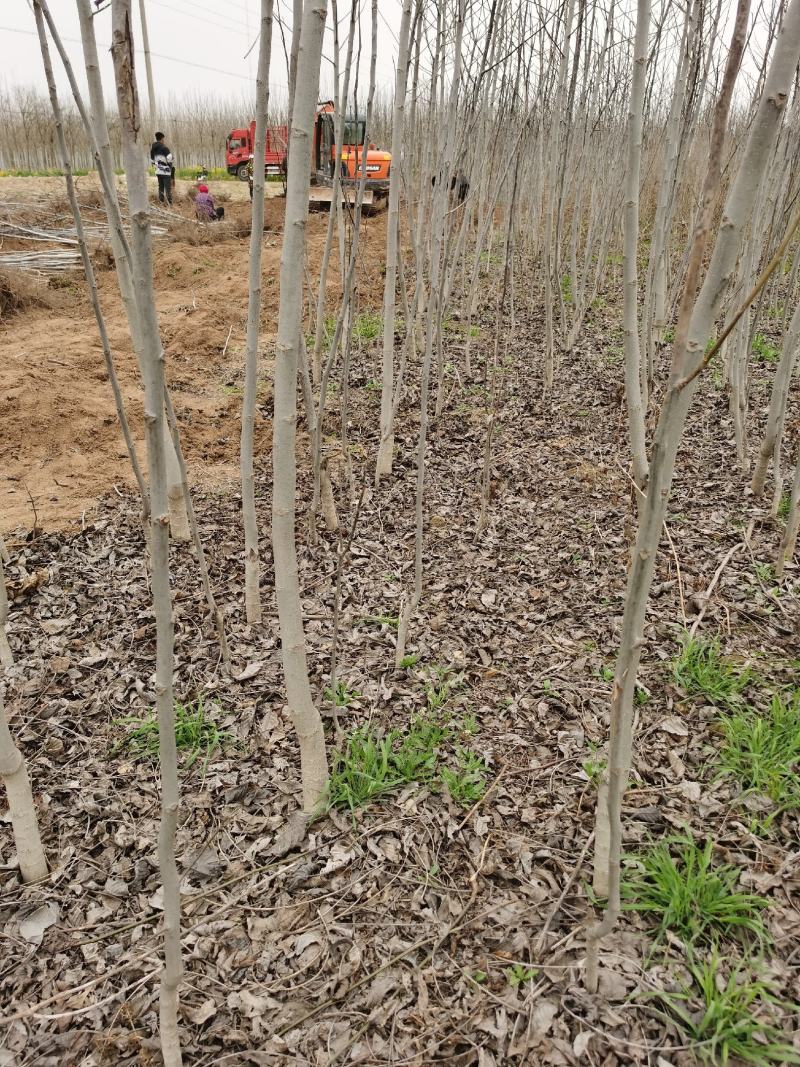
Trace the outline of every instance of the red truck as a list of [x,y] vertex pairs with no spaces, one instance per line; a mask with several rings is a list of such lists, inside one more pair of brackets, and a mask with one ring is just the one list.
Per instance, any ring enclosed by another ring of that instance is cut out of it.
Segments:
[[[228,173],[236,176],[243,181],[247,181],[247,168],[249,157],[254,152],[255,134],[255,121],[253,119],[248,128],[233,129],[226,138],[226,164]],[[278,174],[286,157],[288,138],[288,128],[284,125],[268,127],[267,132],[265,159],[265,174]]]

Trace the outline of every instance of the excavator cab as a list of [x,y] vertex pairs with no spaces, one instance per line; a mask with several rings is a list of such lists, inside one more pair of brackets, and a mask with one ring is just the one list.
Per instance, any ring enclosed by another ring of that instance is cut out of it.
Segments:
[[320,111],[317,116],[315,142],[315,167],[317,174],[332,179],[335,166],[336,153],[335,148],[335,140],[334,117],[332,111]]
[[[365,175],[364,205],[382,206],[388,194],[391,155],[365,146],[366,120],[359,116],[346,116],[343,128],[343,143],[341,147],[341,179],[344,195],[351,199],[356,185]],[[336,118],[332,101],[320,105],[316,118],[312,156],[312,179],[311,202],[330,203],[330,191],[318,187],[332,185],[336,164]]]

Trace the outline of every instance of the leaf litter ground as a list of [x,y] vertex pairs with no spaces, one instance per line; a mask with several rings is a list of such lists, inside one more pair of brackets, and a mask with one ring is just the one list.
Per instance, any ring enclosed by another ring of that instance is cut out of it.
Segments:
[[[394,617],[413,570],[414,391],[401,410],[395,479],[365,497],[343,579],[339,675],[354,697],[338,711],[345,727],[405,728],[426,706],[425,683],[435,665],[462,677],[446,705],[453,721],[476,720],[470,744],[489,766],[487,794],[473,810],[455,806],[444,791],[412,785],[355,814],[333,813],[305,828],[297,818],[298,753],[283,704],[271,562],[264,558],[265,626],[259,633],[244,625],[239,501],[223,489],[197,489],[196,501],[216,594],[225,609],[235,678],[224,678],[190,551],[173,548],[177,699],[202,698],[228,740],[222,749],[184,769],[178,853],[183,879],[184,976],[182,1022],[186,1063],[210,1064],[681,1064],[693,1062],[680,1033],[636,993],[677,987],[687,949],[676,938],[656,951],[645,919],[628,913],[607,945],[600,997],[587,996],[581,982],[595,793],[583,764],[606,736],[609,682],[621,617],[631,521],[619,366],[606,357],[615,324],[598,315],[577,350],[564,358],[553,399],[542,405],[534,360],[507,367],[493,466],[489,530],[474,540],[484,427],[480,382],[466,396],[455,389],[432,436],[426,500],[425,597],[407,650],[420,658],[410,670],[394,671]],[[7,824],[0,835],[3,1033],[0,1064],[156,1064],[160,897],[156,858],[158,779],[154,766],[120,745],[129,717],[143,718],[153,706],[154,635],[136,501],[114,497],[77,533],[10,539],[11,643],[18,661],[5,680],[13,731],[29,762],[53,875],[44,886],[19,886]],[[760,838],[729,780],[716,780],[710,758],[719,746],[715,709],[675,688],[670,668],[682,627],[705,605],[702,633],[721,632],[726,650],[775,684],[792,684],[798,658],[796,570],[776,594],[756,577],[753,561],[769,561],[780,534],[761,511],[750,541],[733,556],[707,606],[701,598],[724,555],[742,540],[749,515],[733,456],[726,398],[708,380],[689,428],[668,522],[648,618],[634,776],[626,803],[625,848],[688,829],[699,842],[712,835],[719,861],[744,867],[746,887],[771,899],[765,918],[772,939],[763,964],[786,1002],[799,1000],[797,814],[786,813]],[[350,387],[350,467],[331,461],[342,526],[349,524],[376,450],[379,396],[370,387],[379,353],[366,345],[355,353]],[[301,521],[300,561],[311,670],[318,694],[329,683],[336,534],[306,545]],[[263,531],[268,529],[271,473],[267,454],[259,460],[257,493]],[[518,320],[515,350],[537,351],[540,326]],[[301,435],[301,501],[310,499],[305,435]],[[458,366],[464,340],[454,329],[447,356]],[[754,406],[764,406],[768,382],[754,384]]]

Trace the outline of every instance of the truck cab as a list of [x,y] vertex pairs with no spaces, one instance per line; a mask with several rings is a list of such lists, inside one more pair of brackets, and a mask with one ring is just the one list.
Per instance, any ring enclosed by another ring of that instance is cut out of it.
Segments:
[[228,173],[236,176],[243,180],[247,180],[247,164],[252,151],[249,127],[231,130],[226,139],[226,165]]
[[[254,151],[255,137],[255,119],[248,127],[231,130],[226,139],[226,165],[228,173],[236,176],[243,181],[247,181],[248,175],[247,171],[249,158]],[[267,128],[265,152],[265,175],[277,174],[281,172],[286,156],[288,137],[287,126],[273,126]]]

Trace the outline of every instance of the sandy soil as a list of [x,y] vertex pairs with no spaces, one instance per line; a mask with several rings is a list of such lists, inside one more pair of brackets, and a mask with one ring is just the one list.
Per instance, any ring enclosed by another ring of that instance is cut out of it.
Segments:
[[[47,296],[54,307],[33,307],[0,319],[0,531],[32,527],[35,518],[44,529],[60,529],[79,521],[107,491],[133,484],[81,272],[51,280]],[[212,182],[214,191],[228,197],[225,228],[197,228],[186,192],[191,182],[180,182],[175,208],[188,222],[166,220],[173,232],[157,241],[155,279],[162,332],[168,360],[168,372],[194,484],[225,484],[236,477],[247,301],[247,271],[250,213],[246,183]],[[144,461],[140,383],[109,253],[100,248],[94,256],[101,298],[128,413]],[[270,366],[276,327],[284,200],[275,198],[267,206],[263,260],[262,360],[261,415],[271,415]],[[24,216],[25,205],[50,198],[64,211],[63,186],[59,178],[25,179],[0,179],[0,214]],[[380,269],[386,220],[374,219],[366,225],[364,253],[368,276]],[[328,220],[327,213],[313,213],[308,225],[308,260],[311,277],[317,272]],[[256,449],[260,455],[271,446],[268,421],[264,417],[257,422]],[[372,307],[381,286],[362,286],[361,304]],[[95,179],[79,179],[79,191],[89,198]],[[340,284],[333,255],[329,285]],[[19,246],[6,240],[4,250]],[[198,236],[212,241],[197,245]]]

